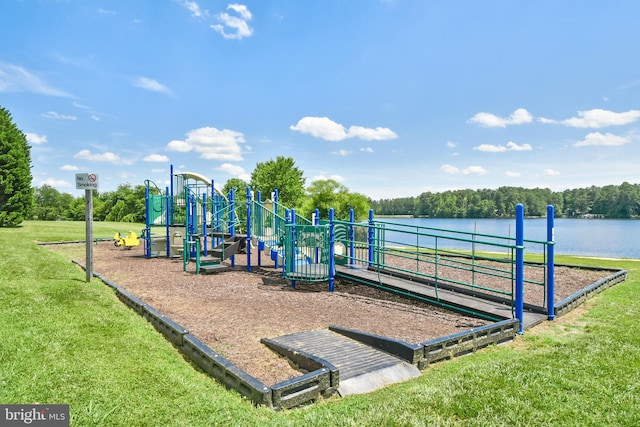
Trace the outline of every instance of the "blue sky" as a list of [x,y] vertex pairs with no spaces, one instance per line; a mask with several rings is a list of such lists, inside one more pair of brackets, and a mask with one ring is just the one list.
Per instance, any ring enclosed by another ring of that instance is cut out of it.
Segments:
[[545,187],[558,191],[569,188],[640,182],[640,24],[640,1],[582,1],[276,0],[257,0],[234,3],[210,0],[1,0],[0,5],[0,105],[8,110],[31,144],[34,185],[50,184],[60,191],[80,195],[83,190],[75,190],[75,173],[98,173],[101,191],[111,191],[121,183],[141,184],[149,178],[162,187],[167,184],[169,167],[208,176],[220,186],[233,176],[248,180],[257,163],[283,156],[292,157],[308,181],[331,178],[374,199],[413,196],[428,191],[506,186]]

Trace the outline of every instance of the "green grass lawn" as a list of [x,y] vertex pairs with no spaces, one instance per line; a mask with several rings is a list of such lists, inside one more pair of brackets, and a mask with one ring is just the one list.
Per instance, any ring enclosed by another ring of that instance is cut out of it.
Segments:
[[[306,408],[279,412],[252,405],[235,392],[226,389],[188,363],[150,324],[119,302],[112,290],[97,280],[85,283],[85,273],[64,257],[32,242],[83,239],[84,222],[26,222],[20,228],[0,230],[0,403],[69,403],[73,426],[263,426],[323,426],[544,425],[640,426],[640,262],[635,260],[603,260],[560,256],[558,262],[628,269],[629,280],[603,292],[575,312],[526,333],[515,341],[427,369],[420,378],[369,394],[332,399]],[[142,225],[95,223],[94,237],[111,237],[115,231],[141,230]]]

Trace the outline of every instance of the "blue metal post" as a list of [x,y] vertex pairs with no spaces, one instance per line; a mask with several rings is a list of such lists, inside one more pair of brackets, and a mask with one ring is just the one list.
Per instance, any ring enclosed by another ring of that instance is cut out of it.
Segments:
[[355,214],[353,209],[350,209],[349,219],[350,223],[349,230],[349,264],[352,265],[354,264],[355,253],[355,249],[354,236],[355,235],[354,230]]
[[555,304],[554,263],[554,249],[555,245],[554,236],[554,205],[548,205],[547,208],[547,280],[547,298],[548,320],[553,320],[555,317]]
[[[318,226],[320,223],[319,213],[319,209],[317,207],[314,211],[313,225]],[[314,263],[320,263],[320,248],[316,244]],[[316,231],[317,233],[317,228]]]
[[332,292],[334,291],[335,274],[335,248],[334,217],[334,209],[330,207],[329,212],[329,291]]
[[369,216],[368,239],[368,258],[369,266],[373,266],[374,250],[374,229],[373,225],[374,217],[374,213],[373,209],[369,209]]
[[171,248],[171,244],[170,229],[171,225],[169,221],[170,216],[171,212],[171,200],[169,192],[169,187],[165,187],[165,207],[166,211],[165,224],[166,250],[166,258],[170,258],[171,254],[170,250]]
[[[231,224],[229,230],[230,236],[235,236],[235,191],[233,188],[230,192],[229,202],[230,204],[230,211],[229,216]],[[231,262],[231,267],[234,268],[235,266],[235,255],[231,255],[229,258]],[[224,237],[223,239],[223,248],[224,246]]]
[[273,229],[276,237],[280,234],[280,227],[281,225],[279,220],[278,219],[279,214],[278,205],[279,194],[278,189],[275,189],[273,193],[272,192],[273,206],[273,212],[275,213],[274,218],[274,222]]
[[203,245],[203,255],[206,256],[208,255],[207,227],[206,218],[206,212],[207,194],[203,192],[202,199],[202,223]]
[[[211,211],[211,217],[209,228],[211,231],[211,249],[215,248],[218,244],[217,240],[214,235],[216,230],[214,225],[215,221],[215,215],[214,215],[216,207],[215,207],[217,200],[215,190],[215,183],[213,179],[211,181],[211,192],[210,196],[211,202],[210,201]],[[206,222],[206,216],[205,219]]]
[[[170,168],[170,198],[173,205],[174,198],[174,173],[173,166],[171,163]],[[170,213],[171,215],[165,220],[171,225],[173,225],[173,206],[172,205]]]
[[252,202],[252,198],[251,191],[249,187],[247,187],[246,192],[247,203],[246,204],[246,242],[245,244],[247,256],[247,271],[250,272],[251,270],[251,244],[252,240],[251,233],[251,220],[252,212],[251,208]]
[[523,204],[516,204],[516,263],[515,274],[516,288],[515,305],[516,317],[519,321],[519,327],[518,334],[524,334],[524,312],[523,308],[524,302],[524,208]]
[[[263,213],[260,207],[255,213],[256,217],[256,221],[258,237],[258,266],[261,266],[261,256],[264,249],[264,243],[262,239],[264,235],[263,230],[264,226],[263,221]],[[257,191],[257,202],[261,204],[261,191]]]
[[151,208],[150,203],[150,199],[149,184],[147,184],[145,191],[145,208],[146,212],[145,219],[145,230],[144,249],[145,257],[150,259],[151,255],[151,249],[150,222]]
[[[296,272],[297,268],[297,251],[296,238],[297,240],[296,231],[296,213],[295,209],[291,209],[290,213],[291,217],[290,219],[290,223],[293,227],[290,227],[291,232],[291,236],[289,236],[289,239],[285,238],[285,256],[287,252],[286,245],[290,242],[289,254],[290,252],[291,259],[285,261],[285,267],[287,269],[291,272]],[[294,289],[296,286],[296,281],[291,279],[291,285]],[[289,267],[286,266],[286,262],[289,262]]]

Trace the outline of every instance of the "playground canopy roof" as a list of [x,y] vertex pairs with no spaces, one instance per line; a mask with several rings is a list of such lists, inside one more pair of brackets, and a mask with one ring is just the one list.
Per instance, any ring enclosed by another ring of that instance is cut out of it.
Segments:
[[[181,176],[185,181],[190,179],[199,182],[201,182],[207,185],[207,187],[211,187],[212,181],[203,175],[195,172],[182,172],[174,174]],[[214,190],[220,195],[224,197],[224,195],[221,191],[214,187]]]

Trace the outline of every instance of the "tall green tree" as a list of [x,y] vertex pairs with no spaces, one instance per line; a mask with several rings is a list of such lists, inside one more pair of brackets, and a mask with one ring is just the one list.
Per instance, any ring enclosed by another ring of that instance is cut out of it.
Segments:
[[30,147],[27,142],[26,137],[13,121],[9,111],[0,106],[0,227],[15,227],[28,217],[33,203],[33,196],[31,166]]
[[249,186],[249,184],[243,180],[239,178],[231,178],[226,182],[221,191],[227,198],[229,194],[233,189],[234,193],[234,197],[236,201],[241,201],[246,202],[246,190]]
[[139,185],[132,187],[129,183],[119,185],[116,191],[101,193],[94,200],[94,219],[100,221],[133,222],[139,222],[141,223],[145,221],[145,186]]
[[[38,220],[60,220],[69,219],[65,217],[65,213],[71,201],[67,198],[63,198],[62,194],[57,190],[51,186],[45,184],[40,187],[36,187],[34,190],[34,203],[31,218]],[[68,195],[72,200],[74,196]]]
[[277,189],[280,202],[287,207],[298,208],[301,206],[304,196],[305,179],[303,176],[303,171],[296,166],[293,158],[281,156],[279,156],[274,160],[270,160],[258,163],[251,176],[251,188],[255,191],[260,191],[263,198],[269,197],[272,192]]
[[302,217],[310,218],[313,210],[318,209],[320,217],[326,219],[330,208],[334,208],[335,218],[341,220],[349,220],[350,210],[354,209],[354,215],[356,220],[361,220],[367,218],[369,209],[369,201],[367,197],[359,193],[351,193],[347,187],[334,180],[329,179],[327,180],[316,180],[307,188],[306,193],[307,196],[301,210]]

